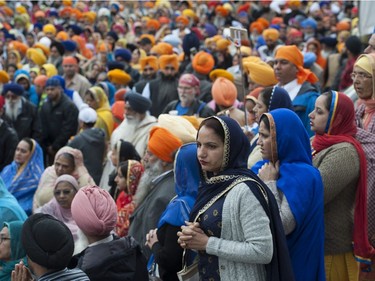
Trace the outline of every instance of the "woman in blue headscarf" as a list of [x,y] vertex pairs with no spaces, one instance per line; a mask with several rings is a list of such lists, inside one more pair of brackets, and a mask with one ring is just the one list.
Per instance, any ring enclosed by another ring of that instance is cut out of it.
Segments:
[[177,196],[169,203],[159,220],[157,229],[150,230],[146,237],[147,243],[153,253],[149,263],[150,265],[153,261],[158,264],[160,277],[164,280],[178,280],[177,273],[182,267],[182,256],[183,250],[177,242],[177,233],[185,222],[189,220],[189,215],[194,204],[198,192],[199,178],[199,164],[196,157],[197,146],[196,143],[190,143],[182,146],[177,152],[176,157],[174,170],[175,176],[175,191]]
[[20,206],[15,198],[6,188],[1,178],[0,179],[0,225],[3,225],[4,222],[9,222],[17,220],[19,220],[23,221],[27,219],[27,216],[23,209]]
[[189,221],[178,234],[180,245],[184,248],[198,251],[199,259],[198,267],[200,280],[294,280],[284,234],[281,223],[277,204],[271,192],[254,173],[247,169],[247,163],[250,147],[248,139],[237,122],[226,116],[213,116],[202,121],[197,136],[197,155],[201,169],[201,183],[199,187],[196,202],[191,212]]
[[26,253],[24,249],[23,250],[21,235],[22,231],[23,221],[15,221],[11,222],[4,222],[2,230],[0,232],[0,281],[10,281],[12,271],[17,263],[19,263],[22,258],[25,265],[27,264],[26,259]]
[[20,205],[27,214],[30,215],[32,210],[33,197],[38,185],[41,176],[44,170],[43,157],[42,149],[35,140],[28,138],[23,138],[18,144],[15,152],[14,161],[3,169],[0,175],[7,189],[17,200]]
[[262,115],[260,122],[258,143],[264,160],[257,163],[253,169],[273,192],[280,209],[280,214],[287,239],[289,251],[293,266],[294,274],[297,281],[318,281],[325,280],[324,255],[324,226],[323,203],[323,183],[318,169],[313,167],[310,143],[308,135],[300,119],[293,111],[286,109],[277,109]]
[[[271,87],[266,87],[260,92],[254,108],[255,116],[256,120],[259,126],[261,114],[280,108],[285,108],[292,109],[292,102],[287,91],[280,87],[275,86]],[[259,145],[257,145],[258,137],[259,139],[259,134],[256,134],[251,141],[250,154],[248,160],[248,167],[250,168],[256,163],[263,159],[261,154]]]

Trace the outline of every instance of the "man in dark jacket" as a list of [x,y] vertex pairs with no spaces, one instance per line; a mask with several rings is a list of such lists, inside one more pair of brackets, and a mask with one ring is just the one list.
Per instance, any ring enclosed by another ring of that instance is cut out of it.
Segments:
[[40,112],[40,117],[42,124],[42,138],[41,145],[44,150],[46,158],[46,164],[52,165],[56,152],[62,147],[66,145],[71,136],[76,135],[78,124],[78,110],[74,104],[63,92],[60,82],[57,78],[49,78],[46,83],[45,91],[46,91],[48,98],[46,102],[43,105]]
[[136,83],[135,84],[133,90],[134,91],[138,93],[142,93],[144,88],[148,82],[149,82],[157,77],[158,65],[157,58],[154,56],[148,56],[140,59],[140,68],[142,72],[142,74],[140,80]]
[[72,147],[80,150],[83,154],[84,164],[87,169],[89,173],[94,179],[95,183],[99,184],[101,177],[103,169],[103,163],[105,148],[105,134],[103,130],[99,128],[94,128],[97,118],[97,114],[95,110],[89,107],[84,107],[86,108],[81,109],[78,116],[79,122],[79,126],[82,131],[67,144]]
[[4,120],[8,123],[15,129],[20,140],[25,137],[32,138],[39,143],[41,140],[41,126],[38,113],[37,111],[37,107],[27,100],[26,98],[22,97],[24,90],[22,86],[18,84],[14,83],[4,84],[3,92],[2,93],[5,98],[5,111]]
[[3,121],[2,117],[4,113],[4,107],[5,101],[3,96],[0,96],[0,172],[7,165],[11,163],[14,157],[14,154],[18,143],[18,139],[17,134],[14,129],[10,127],[7,123]]

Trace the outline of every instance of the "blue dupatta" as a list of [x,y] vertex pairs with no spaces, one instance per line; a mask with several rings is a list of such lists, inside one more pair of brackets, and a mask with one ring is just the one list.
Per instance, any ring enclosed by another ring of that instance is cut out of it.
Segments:
[[9,222],[17,220],[25,221],[27,218],[27,216],[23,209],[20,206],[15,198],[6,188],[0,176],[0,227],[5,222]]
[[[271,133],[273,145],[275,149],[273,161],[280,161],[279,179],[277,181],[277,187],[283,192],[286,197],[296,222],[296,227],[293,232],[287,235],[287,241],[296,280],[299,281],[318,281],[325,280],[324,255],[324,233],[323,194],[323,185],[319,170],[312,166],[312,160],[310,142],[307,132],[298,116],[293,111],[286,109],[277,109],[266,114],[271,124]],[[257,173],[261,166],[269,161],[265,160],[257,163],[252,169]]]
[[27,214],[30,215],[32,211],[33,197],[36,190],[38,186],[39,181],[44,170],[43,155],[42,150],[38,143],[33,140],[34,146],[30,159],[27,162],[20,166],[14,161],[3,169],[0,176],[3,180],[5,185],[8,190],[17,200],[20,205]]

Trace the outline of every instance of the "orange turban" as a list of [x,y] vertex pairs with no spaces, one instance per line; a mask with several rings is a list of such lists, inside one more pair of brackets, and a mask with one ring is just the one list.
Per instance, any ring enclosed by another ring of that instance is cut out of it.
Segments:
[[350,31],[350,27],[351,27],[349,22],[347,21],[340,21],[340,22],[336,24],[336,28],[338,32],[346,30],[346,31]]
[[164,16],[161,17],[160,16],[158,20],[160,24],[169,24],[170,21],[169,18],[168,18]]
[[47,80],[49,79],[48,76],[44,75],[38,75],[34,80],[34,84],[40,86],[45,87]]
[[297,8],[301,6],[301,0],[291,0],[287,1],[287,6],[290,7],[295,7]]
[[224,17],[228,16],[229,12],[227,9],[224,9],[226,8],[220,5],[216,7],[215,10],[216,13],[221,16]]
[[261,25],[262,23],[263,28],[268,28],[269,26],[269,21],[266,19],[262,17],[261,17],[257,19],[257,23],[258,21]]
[[107,75],[108,75],[108,78],[111,83],[115,83],[121,85],[127,85],[131,80],[131,76],[124,71],[119,69],[115,69],[110,71],[109,71]]
[[278,30],[273,28],[269,28],[265,30],[264,30],[262,34],[262,35],[265,40],[270,39],[274,41],[277,41],[278,40],[280,35]]
[[13,14],[14,14],[12,9],[6,6],[5,6],[1,8],[4,13],[8,16],[13,16]]
[[155,45],[155,37],[153,35],[149,34],[142,34],[139,39],[142,40],[143,38],[147,38],[151,41],[152,45]]
[[83,37],[76,35],[74,35],[71,39],[77,43],[79,47],[79,51],[82,53],[83,50],[86,49],[86,41]]
[[228,46],[232,43],[227,39],[222,38],[222,39],[217,40],[216,45],[218,51],[222,51],[227,50]]
[[125,101],[123,100],[118,100],[113,103],[111,110],[114,117],[122,121],[124,118],[124,111]]
[[250,26],[250,32],[254,32],[252,31],[257,30],[258,34],[261,34],[264,29],[263,25],[259,22],[253,22]]
[[67,56],[69,57],[64,57],[62,63],[62,65],[78,65],[78,62],[76,58],[71,56]]
[[112,48],[112,45],[106,42],[101,42],[98,47],[98,51],[101,52],[111,52]]
[[0,83],[4,84],[9,82],[10,78],[8,74],[8,73],[3,70],[0,70]]
[[177,22],[175,23],[180,22],[184,24],[184,25],[188,25],[189,23],[189,18],[186,16],[178,16],[175,21]]
[[192,62],[192,66],[194,70],[198,73],[205,75],[209,74],[213,68],[215,63],[214,59],[212,55],[206,52],[202,51],[199,51],[194,57]]
[[240,12],[244,12],[248,13],[251,6],[250,3],[245,3],[247,4],[244,4],[238,7],[237,12],[237,14],[242,13]]
[[266,87],[276,85],[278,82],[276,78],[275,77],[273,68],[268,64],[264,62],[260,61],[262,62],[246,62],[244,63],[244,67],[249,75],[250,79],[255,83],[261,86]]
[[43,26],[43,32],[46,33],[53,33],[51,34],[56,35],[57,30],[56,29],[54,25],[52,24],[47,24]]
[[163,42],[159,42],[159,43],[151,48],[150,53],[155,53],[160,56],[163,55],[169,55],[173,54],[173,46],[167,43]]
[[56,38],[57,39],[61,41],[64,41],[69,39],[69,37],[68,33],[64,31],[61,31],[57,33]]
[[275,17],[271,20],[271,24],[274,25],[279,25],[283,23],[283,18],[281,17]]
[[144,70],[145,66],[150,65],[154,70],[158,70],[158,66],[157,57],[153,56],[146,56],[148,57],[141,58],[140,61],[140,67],[142,71]]
[[315,83],[319,80],[318,79],[311,71],[303,68],[303,56],[300,50],[294,45],[290,46],[283,46],[279,48],[276,52],[275,59],[284,59],[294,64],[297,68],[298,69],[297,76],[298,83],[301,84],[306,81],[310,82],[311,83]]
[[232,82],[234,82],[234,78],[233,74],[232,74],[226,70],[222,69],[216,69],[212,71],[211,72],[209,76],[209,77],[211,81],[215,81],[220,77],[226,78]]
[[256,88],[249,93],[245,98],[247,100],[251,100],[255,102],[256,103],[259,97],[260,92],[265,89],[263,88],[265,87],[258,87]]
[[175,70],[178,70],[179,68],[178,56],[174,54],[172,55],[163,55],[159,57],[159,63],[160,69],[164,69],[168,64],[172,64],[174,66]]
[[95,21],[96,17],[96,13],[92,11],[87,11],[89,12],[84,12],[83,14],[83,18],[86,19],[89,23],[93,24]]
[[147,21],[146,26],[148,29],[153,28],[154,30],[158,30],[160,28],[160,24],[157,20],[151,19]]
[[46,16],[44,12],[40,10],[39,10],[35,12],[34,17],[37,18],[45,18],[45,16]]
[[220,77],[215,80],[215,81],[212,86],[212,97],[216,104],[221,106],[228,107],[232,106],[237,98],[237,89],[233,82],[225,78],[221,77]]
[[122,88],[118,90],[117,91],[115,94],[115,101],[124,101],[124,100],[126,93],[127,90],[124,88]]
[[11,41],[8,46],[10,48],[8,49],[13,49],[18,51],[23,56],[25,56],[28,48],[29,48],[28,46],[18,41]]
[[46,57],[40,49],[30,48],[29,48],[26,54],[27,58],[34,62],[36,64],[40,66],[41,66],[47,62],[47,58]]
[[169,162],[169,163],[173,162],[175,153],[182,144],[181,140],[164,128],[158,127],[153,127],[150,131],[148,146],[148,150],[160,159],[165,162]]
[[62,17],[70,17],[71,14],[73,9],[69,6],[64,8],[59,12],[59,15]]

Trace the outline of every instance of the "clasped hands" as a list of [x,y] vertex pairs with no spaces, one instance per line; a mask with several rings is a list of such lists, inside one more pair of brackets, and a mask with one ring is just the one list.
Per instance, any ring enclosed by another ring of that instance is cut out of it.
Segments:
[[187,249],[191,249],[199,251],[205,251],[206,249],[207,244],[208,240],[208,237],[203,231],[200,227],[199,223],[194,223],[185,221],[186,225],[181,227],[181,232],[180,230],[177,234],[178,238],[178,242],[182,248]]

